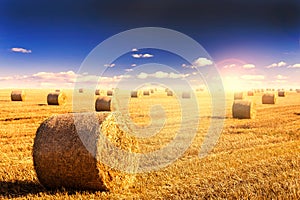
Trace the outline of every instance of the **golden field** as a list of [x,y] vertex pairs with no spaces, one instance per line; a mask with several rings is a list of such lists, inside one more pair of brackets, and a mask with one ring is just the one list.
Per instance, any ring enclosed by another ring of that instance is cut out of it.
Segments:
[[[46,98],[48,93],[55,90],[44,90],[32,89],[27,91],[26,100],[22,102],[11,102],[10,97],[11,90],[0,90],[0,199],[16,198],[25,199],[98,199],[102,198],[117,199],[277,199],[300,199],[300,93],[288,92],[286,97],[278,97],[275,105],[261,105],[261,93],[257,93],[252,97],[247,97],[255,102],[257,113],[255,119],[245,119],[241,120],[232,118],[231,109],[234,94],[228,93],[226,97],[226,116],[222,116],[225,120],[224,128],[216,146],[207,156],[201,159],[198,156],[204,136],[207,132],[211,118],[211,105],[209,95],[204,92],[196,92],[200,113],[199,124],[197,134],[188,150],[176,161],[170,165],[157,171],[138,174],[136,183],[128,189],[117,188],[112,192],[68,190],[64,189],[56,190],[47,190],[40,185],[37,178],[33,167],[32,152],[33,143],[36,131],[39,126],[44,120],[53,115],[72,112],[72,90],[65,90],[68,100],[65,106],[48,106]],[[129,105],[129,110],[132,121],[142,126],[147,125],[150,121],[149,113],[151,106],[159,104],[165,109],[166,122],[159,134],[150,138],[139,140],[141,151],[145,153],[159,149],[170,142],[179,128],[181,120],[180,107],[175,97],[167,97],[165,92],[159,91],[150,96],[132,99]],[[189,99],[185,99],[183,106],[187,109],[194,109],[189,107]],[[156,115],[161,116],[160,110]]]

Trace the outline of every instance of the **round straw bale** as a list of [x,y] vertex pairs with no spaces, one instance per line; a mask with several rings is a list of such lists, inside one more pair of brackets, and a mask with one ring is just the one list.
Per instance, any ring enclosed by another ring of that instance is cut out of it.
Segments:
[[262,104],[275,104],[276,103],[276,99],[275,94],[268,93],[264,93],[266,94],[263,94],[262,99]]
[[285,95],[285,91],[278,91],[278,97],[285,97],[286,93]]
[[191,98],[191,93],[186,91],[184,92],[182,92],[182,98]]
[[170,90],[167,91],[167,96],[173,96],[173,92]]
[[83,88],[80,88],[79,91],[79,93],[83,93],[84,89],[83,91]]
[[143,93],[144,96],[149,96],[150,94],[149,90],[144,90]]
[[60,92],[60,89],[56,89],[55,92]]
[[100,95],[100,89],[96,89],[95,91],[95,95]]
[[21,90],[22,91],[12,91],[11,94],[11,101],[25,101],[26,94],[25,92]]
[[[138,147],[136,139],[129,135],[130,130],[127,123],[119,113],[103,112],[94,114],[92,119],[90,113],[72,113],[53,116],[43,122],[37,130],[33,148],[33,158],[34,166],[39,182],[47,188],[67,188],[87,190],[113,190],[117,188],[127,188],[134,183],[135,179],[134,171],[136,172],[138,161],[135,157],[125,155],[120,158],[123,165],[127,167],[127,171],[131,171],[132,174],[127,173],[114,169],[103,163],[103,159],[117,158],[118,153],[107,148],[106,149],[107,141],[112,145],[127,152],[138,152]],[[120,129],[120,122],[122,127]]]
[[58,93],[49,93],[47,97],[47,104],[50,105],[64,105],[66,102],[67,98],[65,94],[66,93],[60,93],[56,92]]
[[244,119],[251,119],[255,118],[256,113],[253,102],[252,101],[242,100],[234,100],[232,108],[232,112],[233,118]]
[[95,104],[95,110],[98,111],[111,111],[111,98],[106,96],[101,96],[97,98]]
[[149,92],[154,93],[154,90],[152,89],[149,90],[151,91]]
[[108,90],[107,92],[107,96],[112,96],[113,95],[113,91],[112,90]]
[[234,95],[234,100],[242,100],[243,98],[243,92],[235,92]]
[[254,96],[254,92],[252,91],[248,91],[247,94],[249,96]]
[[300,93],[300,89],[296,89],[296,92],[299,93]]
[[138,96],[138,91],[131,91],[131,98],[137,98]]

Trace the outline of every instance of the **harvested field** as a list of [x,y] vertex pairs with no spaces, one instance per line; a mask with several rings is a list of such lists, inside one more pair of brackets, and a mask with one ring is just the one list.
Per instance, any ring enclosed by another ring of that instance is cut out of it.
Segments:
[[[233,119],[231,111],[233,93],[226,94],[226,116],[214,116],[225,120],[224,128],[217,144],[210,154],[200,160],[198,156],[204,137],[207,132],[212,119],[210,98],[207,92],[195,93],[199,104],[200,116],[197,134],[192,143],[185,153],[172,164],[157,171],[137,174],[135,183],[128,188],[114,188],[114,191],[88,191],[59,189],[47,190],[39,184],[34,168],[32,156],[34,138],[37,129],[43,121],[54,115],[72,113],[72,91],[64,90],[68,99],[64,106],[47,106],[47,94],[54,90],[26,90],[26,101],[10,101],[11,90],[0,90],[0,199],[16,198],[21,199],[97,199],[101,198],[120,199],[130,199],[134,198],[143,199],[201,199],[206,198],[249,199],[300,199],[300,94],[294,91],[288,92],[285,98],[278,98],[275,104],[262,104],[262,93],[256,93],[249,98],[256,104],[256,119]],[[159,104],[164,110],[166,118],[164,127],[154,136],[147,138],[138,138],[140,154],[157,150],[168,144],[174,137],[180,127],[181,117],[181,109],[175,96],[166,96],[165,91],[157,91],[149,96],[138,98],[131,98],[129,102],[129,114],[133,122],[144,128],[151,123],[150,110],[153,105]],[[163,118],[162,110],[155,110],[151,116],[157,119]],[[185,99],[183,107],[190,110],[189,103],[192,99]],[[92,110],[95,104],[91,104]]]

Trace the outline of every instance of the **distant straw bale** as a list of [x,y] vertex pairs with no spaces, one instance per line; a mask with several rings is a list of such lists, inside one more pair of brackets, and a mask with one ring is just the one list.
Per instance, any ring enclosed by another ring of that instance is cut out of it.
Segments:
[[95,91],[95,95],[100,95],[100,89],[96,89]]
[[[130,130],[120,114],[107,112],[93,114],[93,119],[90,114],[84,113],[68,114],[53,116],[43,122],[37,130],[33,148],[33,157],[34,167],[39,181],[45,188],[67,188],[85,190],[108,190],[112,191],[117,188],[127,188],[135,183],[135,174],[138,164],[138,160],[129,154],[120,155],[108,148],[107,144],[109,143],[118,148],[128,152],[138,152],[138,147],[137,142],[134,137],[129,135]],[[126,172],[114,169],[103,163],[102,159],[117,162],[117,160],[112,158],[118,158],[124,168]]]
[[97,98],[95,104],[95,110],[98,111],[111,111],[111,98],[106,96],[101,96]]
[[112,96],[113,95],[113,91],[111,90],[107,90],[107,96]]
[[191,98],[191,93],[189,91],[186,91],[182,92],[182,98]]
[[138,91],[131,91],[131,98],[138,98]]
[[251,119],[255,118],[256,113],[253,102],[252,101],[242,100],[234,100],[232,108],[232,112],[233,118],[244,119]]
[[252,91],[248,91],[247,94],[249,96],[254,96],[254,92]]
[[60,92],[61,90],[60,89],[56,89],[55,92]]
[[276,98],[275,94],[269,93],[265,93],[264,95],[263,93],[262,100],[262,104],[275,104],[276,102]]
[[25,91],[21,90],[17,90],[19,91],[12,91],[11,94],[11,101],[25,101],[26,94]]
[[169,90],[167,92],[167,96],[173,96],[173,91]]
[[235,92],[234,95],[234,100],[243,100],[243,92]]
[[49,93],[47,97],[47,104],[50,105],[64,105],[66,102],[67,98],[65,94],[65,93],[60,92],[62,93],[55,92],[57,93]]
[[80,88],[79,91],[79,93],[83,93],[84,92],[83,88]]
[[285,97],[286,95],[285,91],[278,91],[278,97]]
[[150,94],[149,90],[144,90],[143,93],[144,96],[149,96]]

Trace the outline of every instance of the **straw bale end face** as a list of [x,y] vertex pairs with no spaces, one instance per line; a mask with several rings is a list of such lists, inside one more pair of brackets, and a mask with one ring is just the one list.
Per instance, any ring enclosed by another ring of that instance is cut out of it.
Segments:
[[24,91],[20,90],[21,91],[12,91],[11,94],[11,101],[25,101],[26,93]]
[[[47,188],[69,188],[87,190],[113,190],[119,188],[126,188],[133,184],[135,180],[135,175],[119,171],[108,166],[101,162],[97,157],[101,152],[105,146],[101,146],[102,137],[99,135],[104,135],[109,141],[109,142],[117,147],[129,152],[137,152],[137,142],[122,129],[120,129],[118,116],[110,112],[92,114],[96,120],[91,120],[91,114],[82,113],[53,116],[42,123],[38,129],[34,140],[33,155],[34,167],[38,178],[41,184]],[[128,163],[133,165],[133,172],[137,165],[136,163]],[[109,155],[113,155],[105,153],[106,157]],[[75,122],[74,115],[76,118],[76,127]]]
[[256,115],[255,105],[252,101],[240,100],[234,100],[232,108],[232,112],[233,118],[244,119],[254,119]]
[[285,91],[278,91],[278,97],[285,97],[286,95]]
[[67,98],[65,94],[65,93],[60,92],[62,93],[55,92],[57,93],[49,93],[47,97],[47,101],[48,105],[64,105],[66,102]]
[[131,91],[131,98],[138,98],[138,91]]

